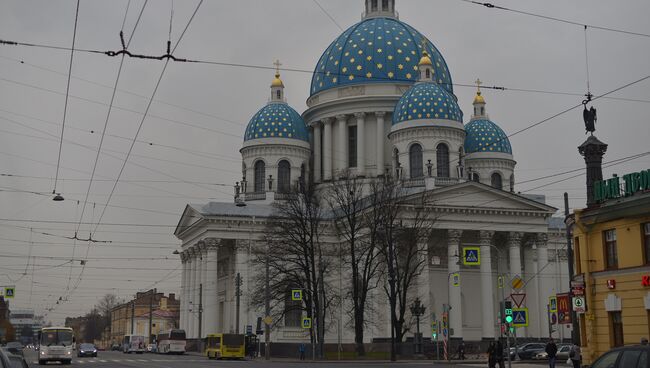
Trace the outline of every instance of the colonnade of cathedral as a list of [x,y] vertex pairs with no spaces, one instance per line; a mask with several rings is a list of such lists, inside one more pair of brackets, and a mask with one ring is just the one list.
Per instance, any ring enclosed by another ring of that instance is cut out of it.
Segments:
[[[348,136],[348,119],[353,117],[356,124],[356,175],[361,176],[376,176],[384,174],[385,164],[384,148],[386,139],[385,128],[385,120],[386,112],[379,111],[372,113],[375,117],[376,125],[376,135],[374,139],[366,137],[366,113],[356,113],[352,115],[339,115],[322,119],[320,122],[313,123],[313,134],[314,144],[313,148],[314,160],[314,182],[319,183],[332,180],[337,172],[341,172],[349,168],[347,148]],[[369,164],[366,154],[366,144],[376,145],[376,157],[374,161],[376,168],[376,173],[366,173],[366,168]],[[334,150],[334,140],[336,140],[338,149]]]

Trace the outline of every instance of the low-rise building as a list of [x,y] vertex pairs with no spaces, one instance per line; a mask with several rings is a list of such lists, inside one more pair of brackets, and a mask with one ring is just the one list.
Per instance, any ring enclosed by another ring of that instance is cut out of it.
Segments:
[[583,348],[584,364],[590,364],[603,353],[614,347],[639,343],[641,339],[650,337],[650,169],[639,173],[617,177],[605,181],[597,180],[593,183],[592,201],[587,208],[574,211],[573,232],[575,255],[576,279],[585,282],[584,299],[574,294],[574,306],[582,300],[586,301],[586,312],[579,314],[581,340]]
[[[180,300],[176,299],[175,293],[171,293],[167,296],[163,293],[158,293],[155,289],[145,292],[139,292],[134,299],[116,307],[111,310],[111,337],[112,343],[120,343],[124,335],[133,334],[145,336],[149,336],[149,330],[156,334],[161,330],[179,327]],[[152,328],[149,329],[149,313],[153,311],[153,316],[151,319]]]

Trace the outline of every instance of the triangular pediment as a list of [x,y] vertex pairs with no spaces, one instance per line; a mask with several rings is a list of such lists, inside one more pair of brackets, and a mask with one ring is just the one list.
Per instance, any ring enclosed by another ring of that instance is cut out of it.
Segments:
[[188,204],[186,206],[174,232],[175,235],[177,236],[195,224],[203,219],[203,215],[192,205]]
[[552,216],[558,209],[553,207],[510,192],[499,190],[483,184],[474,182],[466,182],[459,184],[425,191],[418,193],[410,194],[405,200],[406,203],[411,203],[415,205],[422,203],[422,196],[426,195],[426,203],[437,207],[478,209],[534,212],[545,213]]

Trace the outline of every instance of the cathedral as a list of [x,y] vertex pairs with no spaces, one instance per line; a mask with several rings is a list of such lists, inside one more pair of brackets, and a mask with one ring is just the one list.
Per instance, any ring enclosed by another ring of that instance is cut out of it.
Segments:
[[[427,208],[436,219],[426,250],[426,263],[414,294],[426,309],[420,320],[420,329],[430,336],[431,321],[440,321],[450,306],[448,338],[475,341],[493,339],[501,334],[500,302],[512,294],[525,295],[516,301],[527,314],[517,330],[518,337],[533,338],[570,336],[567,327],[549,324],[548,300],[568,284],[563,234],[548,230],[555,209],[536,197],[517,195],[515,189],[515,157],[506,133],[488,116],[488,105],[477,80],[477,90],[468,118],[459,105],[449,68],[440,51],[427,37],[398,18],[394,0],[366,0],[362,21],[348,28],[326,48],[314,68],[309,97],[302,113],[287,104],[279,67],[271,83],[269,102],[251,116],[240,152],[242,157],[242,177],[237,180],[235,201],[187,205],[174,234],[182,243],[181,326],[191,338],[202,338],[214,332],[247,332],[265,312],[251,302],[253,295],[261,293],[251,280],[262,270],[252,263],[251,250],[262,242],[276,203],[286,200],[288,193],[302,181],[311,181],[321,193],[341,179],[352,176],[366,182],[389,177],[407,190],[406,204],[425,193],[436,204]],[[390,337],[389,305],[383,288],[372,290],[364,342],[369,343]],[[309,335],[296,321],[285,316],[285,320],[273,321],[272,342],[300,343],[309,341]],[[354,329],[347,313],[334,313],[325,337],[327,343],[354,343]],[[480,265],[467,265],[463,258],[466,246],[480,250]],[[324,241],[337,250],[344,239],[333,232]],[[348,280],[344,270],[330,276],[337,280]],[[300,86],[286,86],[287,93]],[[238,297],[236,289],[238,282],[242,291]]]

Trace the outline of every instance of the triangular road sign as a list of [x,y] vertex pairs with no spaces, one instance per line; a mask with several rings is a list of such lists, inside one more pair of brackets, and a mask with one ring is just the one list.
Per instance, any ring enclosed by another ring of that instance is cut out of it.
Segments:
[[510,299],[514,302],[513,303],[517,308],[521,308],[521,307],[524,303],[526,296],[526,294],[524,293],[513,293],[510,295]]

